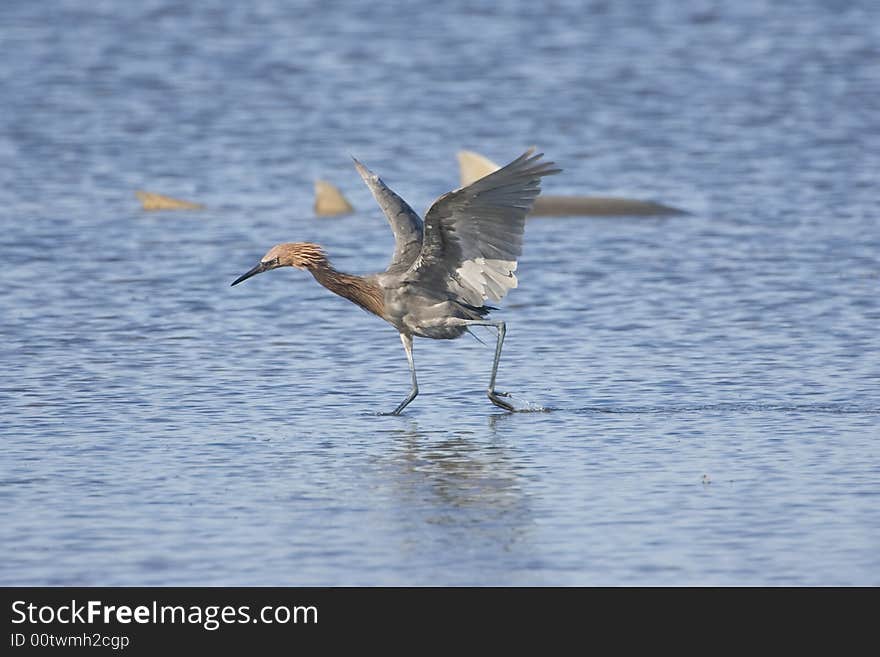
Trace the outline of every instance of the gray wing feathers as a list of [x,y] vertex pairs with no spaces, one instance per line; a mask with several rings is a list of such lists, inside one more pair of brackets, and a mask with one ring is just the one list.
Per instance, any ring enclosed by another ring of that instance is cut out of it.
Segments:
[[422,220],[403,199],[394,192],[375,174],[356,159],[352,158],[358,172],[366,184],[388,220],[395,238],[395,250],[386,272],[404,272],[411,266],[418,256],[422,247],[423,231]]
[[419,259],[412,266],[408,278],[412,282],[442,288],[466,303],[479,307],[486,299],[499,300],[518,283],[514,273],[522,247],[525,218],[540,190],[541,177],[560,172],[552,162],[540,162],[541,155],[531,149],[508,165],[466,186],[440,197],[431,207],[425,217],[425,235]]

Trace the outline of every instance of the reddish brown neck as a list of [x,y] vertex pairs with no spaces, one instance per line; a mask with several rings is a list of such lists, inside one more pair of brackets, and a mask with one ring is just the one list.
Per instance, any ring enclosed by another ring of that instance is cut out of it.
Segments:
[[325,260],[306,267],[317,281],[323,286],[336,294],[349,300],[366,310],[380,317],[384,317],[384,295],[381,289],[373,282],[362,277],[337,271]]

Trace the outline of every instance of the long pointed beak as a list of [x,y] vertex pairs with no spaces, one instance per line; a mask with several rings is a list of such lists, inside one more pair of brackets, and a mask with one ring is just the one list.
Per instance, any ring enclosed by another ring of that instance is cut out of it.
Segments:
[[261,262],[254,267],[250,270],[239,277],[231,283],[231,286],[234,286],[253,276],[262,272],[266,270],[265,265]]

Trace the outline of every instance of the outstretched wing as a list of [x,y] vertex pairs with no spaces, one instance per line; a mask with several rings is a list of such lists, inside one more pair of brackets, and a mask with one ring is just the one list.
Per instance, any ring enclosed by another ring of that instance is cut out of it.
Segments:
[[423,224],[421,219],[404,200],[394,192],[375,174],[356,159],[352,157],[358,172],[370,190],[388,220],[395,238],[395,249],[388,267],[386,271],[391,273],[404,272],[409,269],[420,253],[423,237]]
[[407,275],[407,281],[438,290],[444,290],[461,301],[474,306],[481,306],[486,299],[499,300],[518,283],[514,273],[517,266],[517,258],[521,253],[525,219],[540,191],[541,177],[561,172],[552,162],[538,162],[543,154],[534,154],[533,147],[506,166],[464,187],[441,196],[430,208],[425,217],[425,233],[420,254]]

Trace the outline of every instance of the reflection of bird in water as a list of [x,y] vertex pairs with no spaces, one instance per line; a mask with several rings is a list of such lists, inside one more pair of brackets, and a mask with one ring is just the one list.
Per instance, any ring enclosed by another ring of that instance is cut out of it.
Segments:
[[389,322],[399,331],[411,370],[412,386],[410,393],[391,414],[396,416],[418,395],[418,387],[412,351],[413,336],[454,340],[475,325],[494,326],[497,331],[496,349],[487,395],[495,405],[510,411],[515,410],[504,398],[508,393],[495,392],[495,382],[505,331],[505,322],[485,319],[493,308],[484,304],[487,299],[499,300],[518,283],[514,273],[521,250],[526,215],[539,195],[541,177],[560,172],[551,162],[538,162],[542,156],[531,149],[505,167],[467,186],[445,194],[435,201],[426,214],[424,221],[374,174],[355,159],[355,166],[386,215],[395,236],[396,246],[390,264],[384,272],[366,276],[357,276],[336,271],[320,246],[312,243],[285,243],[273,246],[257,265],[234,281],[235,285],[256,274],[283,266],[291,266],[310,271],[320,284]]
[[[508,436],[494,436],[490,441],[478,436],[482,431],[479,427],[457,428],[452,430],[422,429],[415,420],[410,419],[407,425],[383,432],[390,440],[391,449],[383,452],[383,469],[401,492],[406,491],[418,497],[421,511],[429,513],[434,520],[449,513],[449,508],[463,509],[468,508],[480,510],[479,514],[487,519],[522,512],[526,506],[517,469],[522,464],[518,457],[507,449]],[[425,490],[430,491],[440,504],[422,505]],[[492,428],[496,419],[509,417],[509,414],[489,414],[486,420]],[[453,515],[447,519],[454,524],[474,519]],[[402,500],[398,508],[405,508],[408,504]]]

